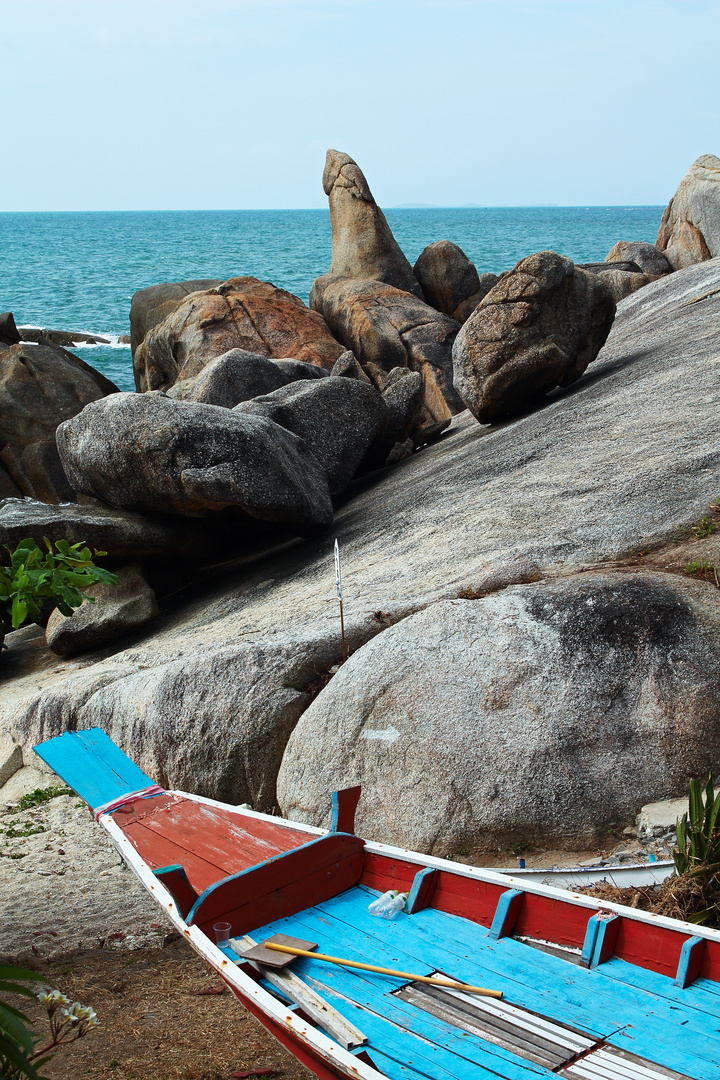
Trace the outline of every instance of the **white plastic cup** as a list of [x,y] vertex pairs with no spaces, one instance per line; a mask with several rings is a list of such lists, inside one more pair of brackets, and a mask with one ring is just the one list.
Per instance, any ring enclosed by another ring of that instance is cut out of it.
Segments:
[[216,943],[219,947],[224,948],[229,946],[231,928],[231,924],[227,922],[220,922],[213,925],[213,929],[215,937]]

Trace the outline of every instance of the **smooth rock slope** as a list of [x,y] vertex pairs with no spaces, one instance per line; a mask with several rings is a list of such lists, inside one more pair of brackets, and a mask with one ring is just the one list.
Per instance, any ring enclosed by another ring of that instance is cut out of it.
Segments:
[[[390,622],[471,587],[477,595],[542,576],[548,581],[671,541],[680,529],[700,520],[720,493],[720,451],[717,440],[720,285],[720,259],[665,276],[622,302],[609,338],[592,367],[571,387],[553,392],[543,409],[494,427],[481,427],[467,412],[455,418],[443,438],[385,473],[354,484],[338,503],[332,533],[288,547],[203,588],[160,616],[150,632],[128,648],[103,651],[61,664],[26,630],[10,636],[0,664],[0,725],[22,743],[30,764],[32,743],[70,727],[102,726],[152,775],[164,782],[265,807],[275,798],[275,778],[286,742],[327,669],[341,654],[332,554],[335,535],[341,549],[346,617],[351,651],[383,631]],[[661,770],[638,804],[683,793],[666,790],[669,774]],[[715,585],[700,584],[716,598]]]

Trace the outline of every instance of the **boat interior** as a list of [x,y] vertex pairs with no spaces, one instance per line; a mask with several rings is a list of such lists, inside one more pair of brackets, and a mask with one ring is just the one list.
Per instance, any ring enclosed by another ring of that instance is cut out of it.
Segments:
[[[615,909],[537,884],[523,888],[499,875],[366,843],[353,832],[359,788],[334,793],[331,831],[323,835],[191,795],[154,789],[151,781],[100,732],[82,732],[70,746],[64,735],[37,748],[41,755],[99,813],[109,813],[144,861],[173,896],[181,916],[213,940],[213,924],[225,920],[233,928],[224,955],[282,1002],[388,1078],[529,1080],[551,1074],[583,1080],[660,1080],[665,1077],[720,1078],[720,940],[623,909]],[[399,978],[298,955],[286,969],[274,970],[245,957],[247,951],[276,934],[302,940],[320,953],[407,973]],[[370,914],[369,903],[391,887],[409,894],[405,909],[391,921]],[[431,975],[502,992],[500,1000],[417,981]],[[101,751],[103,776],[75,753],[78,740],[91,757]]]

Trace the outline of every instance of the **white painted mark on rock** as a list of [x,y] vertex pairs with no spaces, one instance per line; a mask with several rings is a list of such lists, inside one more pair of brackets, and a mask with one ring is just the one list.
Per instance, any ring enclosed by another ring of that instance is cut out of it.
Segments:
[[394,743],[399,738],[401,733],[393,727],[386,729],[367,729],[362,732],[362,738],[368,740],[382,741],[390,743]]

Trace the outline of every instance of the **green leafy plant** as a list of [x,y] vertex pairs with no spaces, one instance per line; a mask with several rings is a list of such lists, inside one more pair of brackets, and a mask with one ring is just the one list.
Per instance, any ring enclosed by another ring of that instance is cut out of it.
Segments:
[[[20,627],[26,620],[35,621],[41,617],[41,608],[44,601],[53,600],[64,615],[70,615],[85,599],[94,602],[94,598],[83,594],[80,590],[96,582],[115,584],[118,576],[93,564],[93,553],[80,543],[72,545],[62,539],[53,544],[46,538],[47,554],[43,553],[35,541],[30,538],[22,541],[10,555],[10,566],[0,566],[0,618],[6,631]],[[95,551],[94,556],[106,555],[101,551]]]
[[677,874],[687,873],[700,868],[707,871],[713,871],[720,868],[720,825],[717,820],[720,813],[720,792],[715,796],[712,773],[708,779],[703,800],[703,790],[699,780],[694,779],[689,782],[689,809],[676,824],[677,846],[672,853]]
[[685,569],[685,573],[691,575],[701,573],[705,576],[707,572],[713,572],[715,569],[714,564],[703,560],[696,560],[686,565]]
[[[47,1059],[33,1063],[36,1035],[28,1028],[29,1021],[26,1015],[4,1001],[0,1001],[0,1077],[14,1080],[14,1078],[27,1077],[31,1080],[43,1080],[36,1071],[35,1064],[41,1068]],[[41,975],[23,968],[3,965],[0,969],[0,992],[23,996],[34,997],[33,992],[23,984],[29,981],[43,981]]]
[[705,538],[718,530],[718,524],[714,523],[710,518],[706,516],[701,519],[698,523],[692,526],[692,530],[699,539]]
[[0,1079],[5,1080],[21,1080],[24,1076],[30,1080],[48,1080],[36,1072],[50,1060],[48,1053],[60,1046],[76,1041],[97,1025],[98,1021],[94,1010],[77,1002],[72,1002],[58,990],[45,990],[35,994],[23,984],[30,981],[45,982],[43,976],[22,967],[0,967],[0,991],[38,999],[45,1008],[49,1024],[49,1041],[40,1049],[35,1049],[39,1038],[28,1026],[30,1021],[26,1015],[6,1002],[0,1001]]
[[720,903],[717,899],[718,889],[716,875],[720,867],[720,793],[715,795],[712,773],[709,775],[704,794],[700,781],[694,779],[689,782],[689,809],[678,822],[676,827],[677,845],[673,851],[675,874],[695,881],[698,889],[702,889],[709,900],[712,896],[713,903],[686,917],[690,922],[701,923],[720,913]]
[[[59,796],[72,795],[76,794],[72,789],[65,787],[50,786],[43,789],[36,789],[22,796],[17,806],[12,812],[17,813],[43,804]],[[84,803],[80,803],[79,806],[84,806]]]

